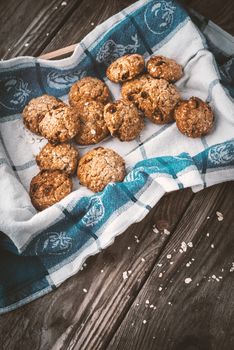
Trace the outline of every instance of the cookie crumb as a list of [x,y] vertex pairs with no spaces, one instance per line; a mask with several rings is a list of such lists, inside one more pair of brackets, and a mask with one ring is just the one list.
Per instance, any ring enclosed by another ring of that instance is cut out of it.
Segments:
[[191,283],[192,281],[192,279],[190,278],[185,278],[184,282],[187,284]]

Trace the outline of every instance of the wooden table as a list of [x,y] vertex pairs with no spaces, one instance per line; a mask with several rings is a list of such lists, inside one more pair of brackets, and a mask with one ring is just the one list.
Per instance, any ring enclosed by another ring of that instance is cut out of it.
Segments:
[[[83,269],[55,291],[15,311],[0,317],[0,349],[14,350],[79,349],[113,349],[202,350],[234,350],[234,273],[231,268],[234,261],[234,182],[217,185],[195,194],[189,189],[165,195],[143,221],[130,227],[126,232],[116,239],[115,243],[101,253],[88,259]],[[69,0],[65,1],[49,0],[0,0],[0,57],[5,59],[19,55],[40,55],[78,42],[99,23],[116,13],[134,1],[130,0],[82,0]],[[183,1],[210,18],[229,32],[234,34],[233,11],[233,0]],[[218,221],[216,211],[223,213],[224,221]],[[184,242],[188,243],[186,252],[182,253],[180,249],[185,247]],[[184,283],[186,278],[192,278],[191,284]],[[124,271],[128,271],[128,279],[123,279]]]

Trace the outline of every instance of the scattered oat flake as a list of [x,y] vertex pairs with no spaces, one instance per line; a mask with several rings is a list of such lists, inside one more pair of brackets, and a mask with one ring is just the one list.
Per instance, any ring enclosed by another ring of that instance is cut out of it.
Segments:
[[152,304],[151,303],[150,308],[154,308],[154,305]]
[[162,264],[160,263],[157,264],[158,267],[162,267]]
[[208,233],[206,235],[208,238],[210,234]]
[[211,248],[213,249],[214,248],[214,244],[211,244]]
[[[232,265],[230,269],[230,272],[234,272],[234,262],[232,262]],[[223,270],[223,269],[222,268],[222,270]]]
[[183,251],[184,252],[188,251],[187,250],[187,244],[183,241],[181,244],[181,248]]
[[147,304],[149,304],[149,300],[148,299],[144,302]]
[[130,246],[126,249],[130,250],[132,248]]
[[168,254],[167,257],[167,259],[171,259],[172,255],[171,257],[171,254]]
[[165,228],[163,232],[165,233],[163,234],[170,235],[170,231],[166,229]]
[[188,242],[187,245],[188,246],[191,248],[193,247],[193,243],[192,242]]
[[162,287],[159,287],[158,290],[161,291],[162,291]]
[[27,44],[26,42],[24,46],[26,47],[30,46],[29,45],[28,41]]
[[91,26],[94,26],[94,22],[91,22]]
[[192,279],[190,278],[185,278],[185,281],[183,281],[187,284],[191,283]]
[[216,212],[216,213],[218,221],[222,221],[224,218],[222,213],[217,211]]
[[102,269],[101,272],[102,273],[105,271]]
[[175,263],[173,262],[172,260],[170,263],[171,265]]
[[172,304],[169,300],[168,305],[172,305]]
[[211,219],[210,218],[210,216],[207,216],[207,220]]
[[66,6],[67,4],[66,0],[65,2],[64,0],[61,4],[61,6]]
[[140,261],[145,262],[145,259],[143,258],[140,259],[142,260]]
[[83,292],[86,293],[87,293],[87,289],[85,288],[83,288]]
[[152,229],[154,233],[159,233],[159,231],[156,226],[157,225],[153,225]]
[[123,275],[123,279],[126,280],[128,278],[128,274],[127,271],[124,271],[122,277]]
[[148,322],[145,320],[143,320],[143,324],[146,324]]
[[132,272],[131,270],[128,270],[128,271],[129,276]]
[[158,277],[161,278],[163,275],[161,272]]

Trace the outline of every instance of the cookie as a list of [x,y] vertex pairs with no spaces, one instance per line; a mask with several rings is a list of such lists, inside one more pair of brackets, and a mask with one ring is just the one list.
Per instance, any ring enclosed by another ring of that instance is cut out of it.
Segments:
[[142,117],[140,113],[134,104],[123,100],[119,100],[112,103],[107,104],[104,109],[104,118],[106,122],[108,128],[112,136],[116,136],[122,141],[130,141],[136,138],[140,133],[144,126],[144,122]]
[[180,79],[183,75],[183,71],[182,66],[178,64],[175,60],[162,56],[152,56],[147,63],[146,66],[148,73],[154,78],[162,78],[170,82],[175,82]]
[[38,174],[31,180],[30,187],[30,195],[32,203],[35,208],[40,211],[45,209],[49,207],[58,202],[66,196],[72,191],[72,182],[68,175],[64,172],[59,170],[43,170]]
[[122,95],[124,99],[135,103],[136,106],[143,112],[146,117],[156,124],[164,124],[172,122],[174,119],[173,115],[174,109],[177,104],[180,100],[180,95],[178,91],[175,86],[164,79],[155,79],[147,74],[143,75],[123,84],[122,89]]
[[75,107],[82,101],[92,101],[92,100],[103,103],[104,104],[110,101],[110,93],[108,88],[105,83],[104,83],[100,80],[96,78],[90,77],[86,77],[82,79],[73,84],[70,90],[69,95],[69,101],[70,105]]
[[52,143],[57,143],[69,141],[71,139],[76,135],[78,131],[80,126],[80,122],[78,116],[77,110],[68,106],[64,105],[64,106],[51,110],[45,114],[44,118],[39,124],[39,131],[42,136],[46,138]]
[[29,101],[29,102],[25,107],[22,113],[23,117],[23,121],[26,127],[31,131],[37,134],[41,134],[39,132],[39,124],[45,116],[47,112],[65,104],[60,100],[52,96],[47,95],[43,95]]
[[86,101],[88,102],[83,102],[78,105],[77,109],[79,114],[80,124],[79,132],[76,134],[75,140],[77,144],[84,145],[96,144],[103,140],[109,135],[109,131],[105,122],[103,114],[104,110],[104,106],[102,103],[95,101]]
[[70,175],[75,173],[77,167],[78,157],[78,152],[72,145],[68,144],[61,144],[55,145],[48,143],[41,149],[39,154],[36,156],[36,160],[37,164],[41,170],[61,170],[65,172]]
[[144,68],[144,59],[142,55],[136,54],[129,54],[119,58],[113,62],[112,63],[107,69],[106,74],[109,79],[115,83],[122,82],[130,80],[134,78],[138,75],[143,72]]
[[181,133],[185,134],[186,136],[194,138],[203,136],[209,133],[213,126],[214,122],[214,116],[210,106],[197,97],[192,97],[186,101],[181,101],[175,110],[174,116],[176,121],[176,124]]
[[87,187],[94,192],[98,192],[103,190],[108,183],[113,182],[119,182],[124,180],[125,174],[125,163],[121,156],[120,157],[117,153],[110,149],[101,147],[98,147],[86,153],[79,161],[77,175],[79,179],[81,184]]

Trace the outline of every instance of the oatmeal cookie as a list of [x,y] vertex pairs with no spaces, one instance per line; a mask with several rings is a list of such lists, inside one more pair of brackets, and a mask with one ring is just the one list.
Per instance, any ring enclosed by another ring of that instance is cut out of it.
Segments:
[[132,79],[144,71],[144,58],[142,55],[136,54],[129,54],[119,58],[113,62],[111,64],[107,69],[106,74],[109,79],[115,83],[127,81]]
[[30,187],[30,195],[32,203],[36,209],[40,211],[45,209],[49,207],[58,202],[66,196],[72,191],[72,182],[68,175],[64,172],[59,170],[43,170],[38,174],[31,180]]
[[80,124],[79,132],[76,134],[75,140],[77,144],[84,145],[96,144],[103,140],[109,135],[109,131],[105,122],[103,114],[104,110],[104,106],[102,103],[95,101],[86,101],[88,102],[83,102],[78,105],[77,108],[79,114]]
[[41,170],[61,170],[65,172],[70,175],[75,173],[77,167],[78,157],[78,151],[71,145],[66,143],[55,145],[48,143],[41,149],[40,153],[36,156],[36,160],[37,164]]
[[110,101],[110,92],[106,84],[104,83],[100,80],[96,78],[92,77],[85,77],[73,84],[70,90],[69,95],[69,101],[70,105],[75,107],[82,101],[92,101],[92,100],[103,103],[104,104]]
[[173,116],[173,112],[175,107],[180,100],[180,95],[178,91],[175,86],[164,79],[155,79],[146,74],[136,78],[134,80],[124,83],[122,87],[122,95],[124,99],[130,101],[134,102],[137,107],[143,112],[146,117],[156,124],[164,124],[172,122],[174,120]]
[[110,149],[101,147],[98,147],[86,153],[79,161],[77,175],[79,179],[81,184],[87,187],[94,192],[98,192],[103,190],[108,183],[113,182],[119,182],[124,180],[125,174],[125,163],[121,156],[120,157],[117,153]]
[[210,106],[197,97],[192,97],[186,101],[181,101],[175,110],[174,116],[176,121],[176,124],[181,133],[185,134],[186,136],[194,138],[203,136],[209,133],[213,126],[214,120],[214,116]]
[[46,114],[48,112],[56,108],[64,105],[63,101],[52,96],[46,95],[47,94],[40,96],[29,101],[29,102],[25,107],[22,113],[23,117],[23,121],[26,127],[31,131],[37,134],[41,134],[39,132],[39,124],[42,120]]
[[183,71],[182,66],[178,64],[175,60],[162,56],[152,56],[147,63],[146,66],[148,73],[154,78],[162,78],[170,82],[175,82],[180,79],[183,75]]
[[142,117],[140,113],[134,104],[123,100],[119,100],[112,103],[107,104],[104,109],[104,118],[106,122],[108,128],[112,136],[116,136],[122,141],[130,141],[136,138],[140,133],[144,126],[144,122]]
[[39,131],[42,136],[46,138],[52,143],[56,143],[65,142],[73,138],[77,133],[79,129],[80,125],[78,114],[76,109],[71,107],[66,106],[62,106],[48,112],[46,114],[43,119],[39,124]]

